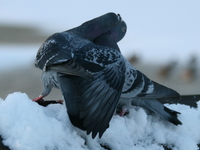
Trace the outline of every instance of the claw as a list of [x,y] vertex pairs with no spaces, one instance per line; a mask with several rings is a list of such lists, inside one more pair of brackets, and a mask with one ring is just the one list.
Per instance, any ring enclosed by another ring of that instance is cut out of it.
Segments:
[[63,104],[63,100],[58,100],[55,102],[62,104]]
[[43,97],[45,97],[41,95],[37,97],[32,100],[33,101],[38,102],[39,101],[43,101]]
[[127,110],[126,108],[122,108],[122,109],[119,115],[120,116],[122,117],[126,114]]
[[33,99],[32,101],[33,101],[39,104],[40,105],[45,107],[49,105],[50,104],[63,104],[63,100],[52,100],[46,101],[42,98],[45,96],[40,96],[38,97]]

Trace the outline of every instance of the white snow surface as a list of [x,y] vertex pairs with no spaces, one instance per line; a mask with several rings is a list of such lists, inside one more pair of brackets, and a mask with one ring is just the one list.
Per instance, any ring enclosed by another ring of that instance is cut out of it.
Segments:
[[200,108],[196,109],[183,105],[166,105],[170,108],[180,112],[179,119],[182,121],[183,125],[175,126],[163,120],[159,117],[155,115],[148,115],[142,108],[131,108],[128,116],[122,117],[115,114],[110,122],[110,126],[106,131],[101,139],[97,138],[93,139],[87,136],[87,141],[88,145],[85,145],[84,132],[77,129],[71,125],[64,105],[56,104],[52,104],[46,107],[43,107],[32,101],[25,93],[15,92],[7,96],[5,100],[0,99],[0,134],[4,140],[3,143],[13,150],[64,150],[68,149],[73,150],[85,150],[92,149],[99,150],[103,149],[99,144],[107,145],[113,150],[161,150],[164,148],[158,143],[166,144],[174,150],[197,150],[197,145],[200,141]]

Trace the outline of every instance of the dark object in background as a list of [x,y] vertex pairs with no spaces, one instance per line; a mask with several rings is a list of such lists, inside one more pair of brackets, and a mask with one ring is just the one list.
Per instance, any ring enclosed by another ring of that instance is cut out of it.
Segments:
[[182,95],[181,94],[180,99],[174,98],[158,98],[157,100],[163,104],[167,104],[165,103],[172,104],[182,104],[195,108],[197,108],[197,102],[200,101],[200,95]]
[[164,79],[169,78],[172,74],[172,72],[177,65],[177,62],[176,61],[172,61],[170,62],[165,66],[163,66],[160,68],[158,73],[160,77]]
[[8,25],[2,25],[1,23],[0,28],[0,44],[35,44],[39,43],[38,44],[45,40],[48,36],[45,32],[43,32],[38,28],[34,26],[16,25],[12,25],[6,24]]
[[140,61],[140,57],[136,54],[133,55],[129,58],[128,59],[129,62],[133,65],[139,62]]
[[197,56],[196,55],[192,55],[190,58],[188,63],[184,71],[181,76],[182,80],[186,81],[184,82],[189,82],[194,81],[197,77],[197,73],[198,69],[197,65],[198,67],[197,63],[198,64],[197,60]]

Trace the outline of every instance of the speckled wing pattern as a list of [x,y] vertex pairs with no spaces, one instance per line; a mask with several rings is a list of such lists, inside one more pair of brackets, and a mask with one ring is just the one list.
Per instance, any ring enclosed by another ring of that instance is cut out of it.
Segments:
[[[94,76],[94,79],[84,79],[79,77],[73,76],[70,77],[71,81],[72,81],[75,88],[76,94],[76,99],[78,107],[79,112],[78,116],[73,116],[74,113],[68,112],[72,122],[77,125],[79,123],[80,128],[85,129],[89,135],[92,131],[92,135],[93,139],[99,132],[99,137],[103,136],[102,135],[108,127],[111,119],[115,111],[118,102],[121,95],[122,87],[123,87],[124,79],[125,65],[120,53],[113,49],[100,46],[93,45],[84,47],[83,46],[82,50],[75,53],[75,57],[78,62],[89,72]],[[60,89],[64,91],[67,89],[62,85],[60,86],[64,88],[64,89]],[[71,101],[66,96],[66,101]],[[61,80],[60,84],[65,84]]]
[[121,97],[126,98],[136,97],[145,98],[155,98],[174,97],[178,97],[179,95],[177,92],[169,88],[159,84],[151,80],[145,75],[138,70],[133,67],[126,59],[125,61],[126,67],[125,80],[123,88]]

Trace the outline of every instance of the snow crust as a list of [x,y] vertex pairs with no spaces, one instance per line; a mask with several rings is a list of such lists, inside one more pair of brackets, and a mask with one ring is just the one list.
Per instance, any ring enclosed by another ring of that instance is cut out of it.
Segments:
[[[25,93],[15,92],[7,96],[5,100],[0,99],[0,134],[4,140],[3,143],[13,150],[34,150],[38,149],[43,150],[62,150],[66,149],[75,150],[85,150],[92,149],[99,150],[103,149],[100,144],[109,146],[113,150],[120,150],[124,149],[129,150],[160,150],[165,149],[159,144],[166,144],[174,150],[197,150],[197,144],[200,143],[200,108],[196,109],[183,105],[166,105],[170,108],[180,112],[179,119],[182,121],[183,125],[175,126],[163,120],[155,115],[148,115],[143,109],[139,108],[130,109],[130,112],[128,116],[122,117],[114,115],[110,123],[110,127],[106,131],[101,139],[97,138],[93,139],[86,137],[84,132],[77,129],[71,125],[64,105],[57,104],[53,104],[46,107],[43,107],[32,101]],[[85,145],[85,139],[87,139],[87,145]]]

